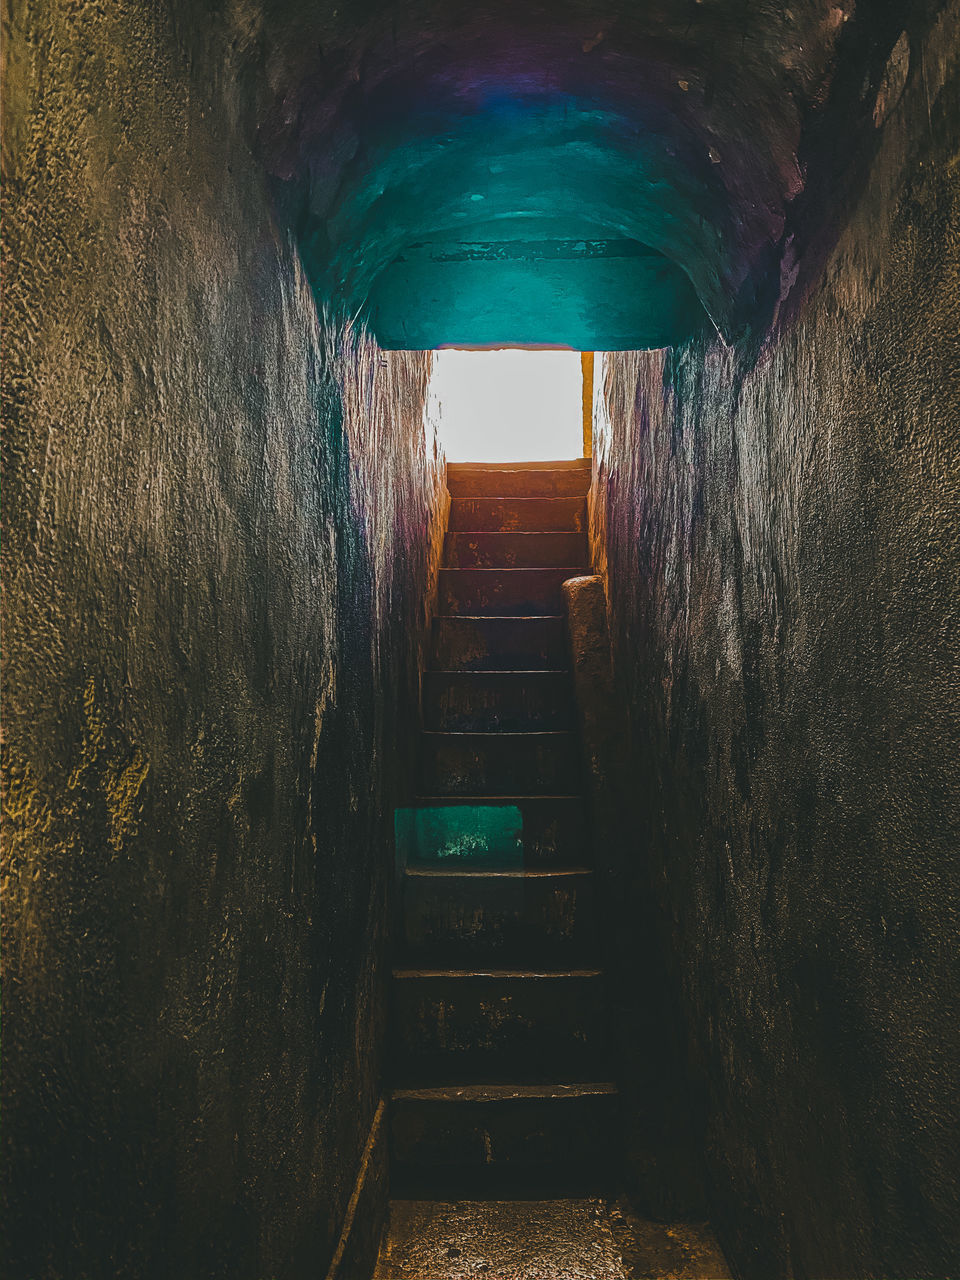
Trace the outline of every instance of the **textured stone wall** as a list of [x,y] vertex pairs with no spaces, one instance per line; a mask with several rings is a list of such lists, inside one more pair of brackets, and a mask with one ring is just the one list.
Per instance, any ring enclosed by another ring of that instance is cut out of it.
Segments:
[[[663,980],[683,1014],[693,1110],[705,1114],[706,1159],[714,1219],[739,1274],[746,1277],[941,1277],[954,1274],[960,1253],[957,1150],[960,1048],[960,767],[960,450],[960,208],[956,8],[949,6],[925,40],[906,34],[892,54],[873,118],[880,140],[856,206],[830,215],[846,222],[817,282],[798,298],[785,257],[780,323],[762,348],[698,342],[674,351],[610,355],[595,429],[596,479],[592,521],[597,565],[606,570],[615,676],[632,714],[630,760],[638,802],[632,869],[622,870],[624,897],[653,887],[658,902]],[[797,223],[795,247],[815,246],[817,227]],[[651,975],[637,972],[636,990],[646,992]]]
[[420,637],[437,549],[441,461],[423,411],[429,355],[384,353],[317,311],[288,230],[278,223],[245,139],[243,83],[231,51],[243,38],[241,6],[214,30],[198,5],[178,22],[155,5],[16,4],[5,31],[4,615],[3,1266],[10,1280],[142,1277],[316,1277],[330,1260],[376,1102],[383,1017],[382,965],[393,805],[404,783],[406,717],[415,697]]

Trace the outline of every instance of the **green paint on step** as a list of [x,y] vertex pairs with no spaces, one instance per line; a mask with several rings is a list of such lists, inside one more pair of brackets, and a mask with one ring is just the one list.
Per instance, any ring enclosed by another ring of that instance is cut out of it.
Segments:
[[523,821],[521,809],[515,805],[443,805],[395,809],[395,835],[397,855],[402,863],[447,862],[488,858],[520,864],[523,858]]

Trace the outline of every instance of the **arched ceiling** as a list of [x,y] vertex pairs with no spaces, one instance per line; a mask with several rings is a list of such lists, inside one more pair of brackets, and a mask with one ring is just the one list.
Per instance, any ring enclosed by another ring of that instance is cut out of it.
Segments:
[[366,324],[385,347],[431,347],[443,344],[551,343],[591,350],[668,345],[710,324],[729,337],[749,316],[758,290],[779,261],[787,207],[804,186],[798,150],[805,121],[824,99],[854,0],[795,0],[791,7],[748,0],[679,0],[602,4],[587,0],[367,4],[349,8],[287,11],[273,59],[274,112],[261,131],[261,150],[275,177],[302,192],[297,227],[304,259],[318,296]]

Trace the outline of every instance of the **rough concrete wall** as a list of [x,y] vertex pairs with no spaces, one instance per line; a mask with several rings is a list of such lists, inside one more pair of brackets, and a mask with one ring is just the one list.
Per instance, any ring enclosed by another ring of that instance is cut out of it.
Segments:
[[694,1094],[706,1111],[706,1154],[716,1224],[739,1274],[748,1277],[940,1277],[955,1274],[960,1251],[958,1186],[960,1025],[960,864],[960,662],[960,451],[960,201],[955,8],[923,44],[906,40],[910,72],[892,65],[890,90],[876,117],[884,136],[864,190],[818,284],[759,357],[716,344],[606,358],[604,408],[596,423],[596,489],[592,520],[597,564],[606,569],[615,674],[631,708],[631,761],[639,803],[632,882],[655,885],[673,989],[683,1011]]
[[229,27],[218,37],[197,6],[179,27],[154,6],[26,3],[7,13],[5,109],[4,596],[4,1276],[17,1277],[316,1277],[329,1262],[376,1102],[382,1022],[382,958],[392,805],[402,781],[404,711],[414,699],[419,638],[438,535],[439,459],[422,415],[428,356],[380,352],[318,316],[289,235],[272,218],[261,175],[240,135],[243,106]]

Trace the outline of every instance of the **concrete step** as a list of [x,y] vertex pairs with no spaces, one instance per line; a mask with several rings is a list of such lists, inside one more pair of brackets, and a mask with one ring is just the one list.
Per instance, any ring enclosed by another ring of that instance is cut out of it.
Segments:
[[585,496],[589,489],[591,477],[591,464],[589,459],[537,464],[447,464],[447,485],[452,498],[496,496],[531,498],[538,497]]
[[572,680],[569,672],[561,670],[526,670],[503,672],[437,670],[425,672],[423,679],[423,722],[426,729],[454,731],[477,731],[572,730],[575,726],[575,707]]
[[419,797],[412,807],[397,810],[395,822],[398,859],[401,865],[422,866],[542,867],[583,864],[588,852],[583,798],[576,796],[527,796],[506,795],[495,797]]
[[594,969],[553,971],[404,968],[395,970],[392,991],[394,1004],[392,1061],[398,1082],[570,1080],[598,1071],[606,1048],[601,971]]
[[502,794],[509,791],[550,795],[575,793],[581,785],[581,773],[576,734],[569,732],[497,733],[449,733],[428,731],[421,734],[421,782],[423,792],[440,795]]
[[514,569],[441,569],[439,573],[439,592],[438,613],[445,615],[492,615],[503,616],[564,614],[562,585],[565,580],[589,572],[583,565],[563,567]]
[[587,555],[585,534],[575,532],[515,532],[471,531],[467,532],[449,532],[445,535],[443,566],[449,568],[503,568],[507,569],[557,567],[586,562]]
[[461,1179],[480,1176],[494,1188],[504,1176],[522,1175],[529,1190],[547,1180],[602,1178],[616,1160],[617,1100],[615,1085],[608,1083],[574,1083],[530,1086],[512,1085],[475,1085],[395,1090],[390,1101],[390,1134],[392,1162],[398,1188],[406,1178],[423,1186],[424,1175],[437,1177],[437,1190],[441,1195]]
[[511,472],[519,469],[528,472],[543,470],[590,470],[592,459],[583,457],[546,460],[484,462],[472,461],[447,462],[447,471],[454,474],[479,469],[495,472]]
[[524,965],[571,967],[597,961],[592,871],[588,868],[542,869],[428,869],[407,867],[401,884],[402,954],[405,963],[421,965]]
[[476,498],[453,498],[450,504],[448,530],[452,532],[469,531],[515,531],[519,532],[562,531],[585,532],[587,527],[587,504],[585,498],[573,497],[534,498],[498,497]]
[[513,670],[562,669],[569,666],[565,620],[562,616],[474,617],[464,615],[434,617],[432,634],[434,666],[442,670]]

